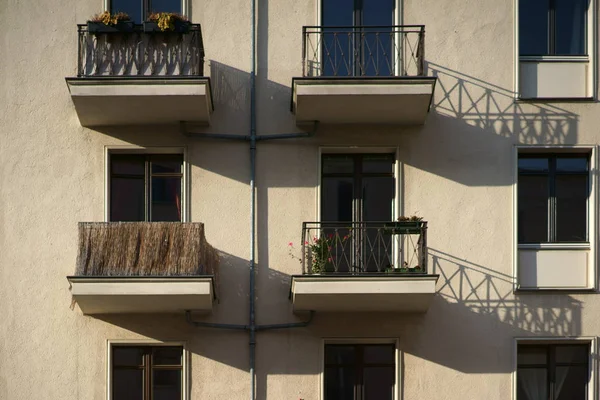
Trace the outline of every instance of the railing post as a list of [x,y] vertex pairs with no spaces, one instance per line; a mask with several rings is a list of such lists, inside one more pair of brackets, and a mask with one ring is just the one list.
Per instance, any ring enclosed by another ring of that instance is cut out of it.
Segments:
[[78,57],[77,76],[79,77],[83,76],[83,67],[82,69],[83,61],[82,47],[83,35],[82,29],[79,25],[78,28]]
[[419,57],[418,63],[419,67],[418,75],[420,76],[424,76],[424,46],[425,32],[425,28],[423,25],[420,30],[418,58]]
[[421,263],[423,267],[423,272],[427,274],[427,222],[423,222],[421,236]]
[[306,75],[306,49],[307,33],[306,28],[304,25],[302,28],[303,35],[302,33],[302,76],[305,77]]
[[306,252],[306,222],[302,222],[301,249],[301,255],[302,275],[306,274],[306,270],[305,265],[306,260],[305,256]]

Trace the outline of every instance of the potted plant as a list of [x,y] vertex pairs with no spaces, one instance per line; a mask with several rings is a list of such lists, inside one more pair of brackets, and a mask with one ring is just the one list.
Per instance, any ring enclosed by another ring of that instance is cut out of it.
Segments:
[[424,224],[423,218],[415,215],[409,217],[401,216],[395,222],[385,223],[385,232],[389,234],[419,234]]
[[147,21],[144,21],[144,32],[149,33],[162,33],[166,32],[187,33],[190,31],[191,24],[187,18],[177,13],[159,12],[161,13],[151,13]]
[[119,33],[126,32],[132,32],[134,27],[133,22],[127,13],[121,12],[113,14],[105,10],[103,13],[94,15],[91,19],[87,21],[88,32],[95,34]]

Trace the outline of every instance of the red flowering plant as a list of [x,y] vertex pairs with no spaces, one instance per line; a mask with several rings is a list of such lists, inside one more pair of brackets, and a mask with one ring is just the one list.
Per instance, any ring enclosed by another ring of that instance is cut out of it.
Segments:
[[[334,259],[332,254],[333,248],[336,244],[336,237],[337,239],[337,244],[342,244],[349,238],[349,234],[342,237],[337,235],[329,234],[323,234],[318,237],[313,237],[311,241],[305,241],[304,248],[306,260],[310,263],[310,274],[330,273],[335,271]],[[289,251],[289,256],[302,262],[302,259],[293,254],[294,247],[292,242],[288,243]]]

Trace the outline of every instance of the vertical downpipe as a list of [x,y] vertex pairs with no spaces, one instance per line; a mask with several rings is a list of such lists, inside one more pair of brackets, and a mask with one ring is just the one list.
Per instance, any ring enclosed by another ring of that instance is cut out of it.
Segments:
[[256,156],[256,83],[255,77],[256,69],[256,0],[251,0],[251,62],[250,85],[250,190],[251,194],[250,205],[251,210],[250,227],[251,236],[250,241],[250,255],[249,278],[250,291],[249,312],[249,324],[250,328],[249,337],[249,368],[251,382],[250,393],[250,400],[255,400],[256,384],[255,363],[256,341],[255,302],[255,254],[256,240],[255,221],[256,217],[255,196]]

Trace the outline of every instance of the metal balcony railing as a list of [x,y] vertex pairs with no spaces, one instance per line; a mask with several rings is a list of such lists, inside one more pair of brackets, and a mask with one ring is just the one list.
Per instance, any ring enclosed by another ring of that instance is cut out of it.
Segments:
[[425,27],[421,25],[405,25],[403,26],[363,26],[343,27],[303,26],[303,77],[385,77],[424,76],[424,47]]
[[89,33],[87,25],[82,24],[78,26],[78,66],[77,73],[78,77],[150,77],[154,76],[167,77],[181,76],[188,77],[204,76],[204,51],[200,24],[191,24],[189,32],[184,34],[174,32],[156,33],[145,33],[142,25],[135,25],[132,32],[128,32],[105,34]]
[[427,243],[426,239],[427,229],[427,222],[419,222],[304,222],[302,228],[302,242],[301,261],[303,274],[329,274],[402,273],[412,273],[427,274]]

